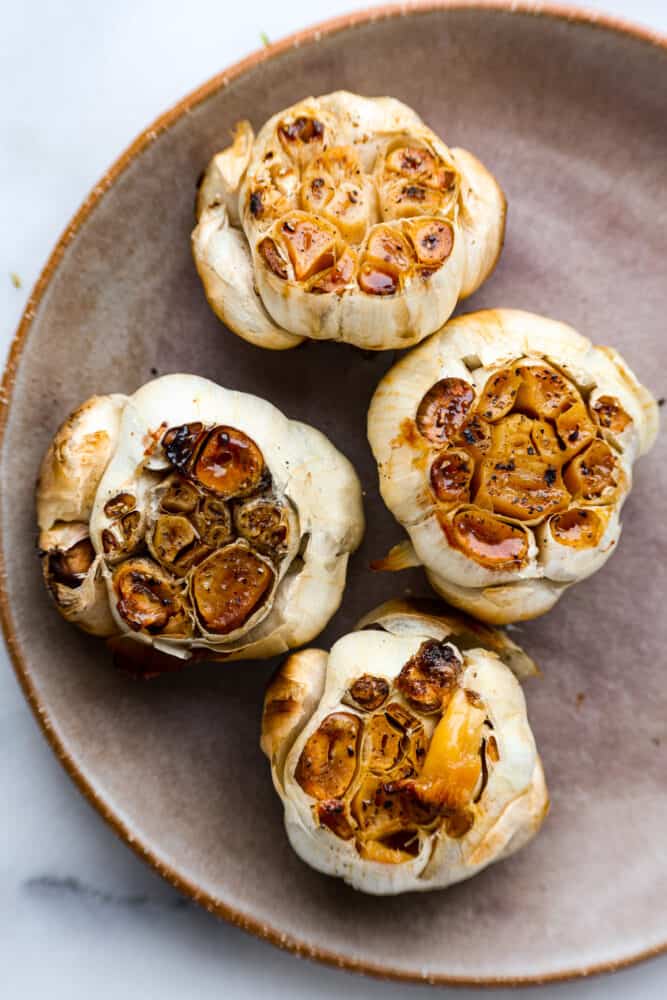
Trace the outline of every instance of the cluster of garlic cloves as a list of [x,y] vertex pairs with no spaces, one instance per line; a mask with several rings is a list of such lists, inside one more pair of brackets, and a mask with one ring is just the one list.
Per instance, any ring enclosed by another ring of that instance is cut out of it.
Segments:
[[360,486],[351,465],[318,430],[286,419],[273,405],[247,394],[232,392],[196,376],[176,375],[154,380],[130,396],[95,397],[74,413],[58,432],[44,459],[36,495],[44,578],[63,617],[94,635],[135,640],[167,656],[235,659],[273,656],[313,637],[324,627],[341,600],[349,554],[358,546],[363,528]]
[[403,348],[419,341],[444,323],[460,299],[472,293],[489,275],[501,251],[506,201],[492,176],[469,152],[449,148],[406,106],[391,98],[366,99],[343,91],[303,101],[273,116],[255,137],[248,122],[238,124],[232,146],[213,157],[199,189],[198,222],[192,241],[195,261],[211,307],[234,332],[257,345],[280,350],[298,345],[303,338],[342,340],[367,349]]
[[369,409],[368,435],[378,465],[382,498],[411,537],[376,565],[387,570],[423,564],[435,589],[449,602],[495,625],[534,617],[550,609],[567,587],[598,570],[610,555],[620,536],[620,510],[631,488],[633,462],[652,445],[657,428],[657,405],[617,353],[609,348],[595,347],[571,328],[544,318],[511,310],[496,310],[459,317],[395,365],[380,383]]
[[524,845],[538,831],[548,806],[544,776],[527,719],[522,691],[508,663],[524,676],[535,671],[531,660],[503,634],[447,612],[396,600],[375,610],[327,652],[311,649],[292,654],[275,677],[266,694],[262,728],[262,747],[271,761],[274,784],[284,804],[286,830],[292,846],[305,861],[320,871],[341,877],[356,888],[376,895],[440,888],[466,878]]

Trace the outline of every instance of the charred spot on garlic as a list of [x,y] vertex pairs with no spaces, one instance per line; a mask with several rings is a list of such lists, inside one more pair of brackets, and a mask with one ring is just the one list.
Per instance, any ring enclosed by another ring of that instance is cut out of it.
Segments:
[[165,571],[156,563],[146,557],[124,561],[114,572],[113,583],[117,598],[117,611],[133,631],[146,631],[150,635],[160,634],[175,636],[189,634],[190,628],[178,587]]
[[408,702],[413,707],[427,713],[438,711],[456,686],[461,672],[461,661],[451,644],[430,640],[422,644],[417,654],[408,661],[403,668],[397,681],[397,686]]
[[221,426],[206,430],[200,422],[170,428],[162,438],[165,455],[174,468],[196,485],[224,499],[247,496],[266,485],[267,472],[261,450],[251,438],[237,428]]
[[371,675],[366,673],[359,677],[349,688],[349,695],[353,702],[362,709],[372,711],[380,707],[388,697],[389,691],[389,684],[385,678]]

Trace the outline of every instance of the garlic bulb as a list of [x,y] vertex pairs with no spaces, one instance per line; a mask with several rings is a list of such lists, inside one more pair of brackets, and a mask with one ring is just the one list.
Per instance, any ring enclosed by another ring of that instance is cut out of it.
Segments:
[[292,847],[303,860],[320,871],[340,877],[359,890],[378,895],[441,888],[464,879],[519,849],[537,832],[547,812],[548,800],[542,767],[527,718],[524,696],[511,668],[523,677],[536,671],[531,659],[502,633],[456,614],[395,600],[366,615],[354,631],[337,641],[329,653],[311,648],[292,654],[277,673],[266,694],[262,726],[262,748],[271,762],[274,785],[283,802],[286,831]]
[[60,428],[44,458],[36,494],[44,577],[62,616],[94,635],[134,640],[155,652],[182,658],[235,659],[269,657],[310,640],[322,629],[341,603],[349,554],[358,546],[364,528],[360,486],[352,466],[317,429],[289,420],[269,402],[190,375],[169,375],[148,383],[131,396],[96,396],[78,409]]
[[619,539],[621,506],[631,489],[633,461],[652,446],[658,427],[657,404],[614,349],[595,346],[567,325],[515,310],[491,310],[456,318],[391,369],[378,386],[369,410],[368,435],[379,471],[381,493],[390,510],[407,531],[411,540],[396,547],[376,568],[397,569],[423,564],[434,589],[451,603],[487,622],[501,624],[536,617],[552,607],[567,587],[601,568]]
[[319,98],[308,98],[270,118],[255,138],[249,122],[238,124],[232,146],[213,157],[200,187],[197,207],[198,223],[192,237],[194,258],[212,309],[236,334],[260,346],[279,350],[294,347],[305,338],[341,340],[371,350],[408,347],[442,326],[460,299],[473,293],[491,273],[502,248],[505,213],[505,197],[489,172],[468,151],[448,148],[409,107],[391,98],[368,99],[342,90]]

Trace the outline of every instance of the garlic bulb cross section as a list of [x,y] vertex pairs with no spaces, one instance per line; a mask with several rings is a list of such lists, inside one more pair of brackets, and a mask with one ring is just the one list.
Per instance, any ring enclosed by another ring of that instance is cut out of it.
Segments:
[[614,349],[595,346],[568,326],[538,316],[511,310],[496,310],[465,315],[450,322],[391,369],[378,386],[369,410],[368,435],[378,466],[382,497],[411,538],[374,565],[381,570],[423,564],[434,589],[451,603],[495,625],[536,617],[551,608],[567,587],[598,570],[613,551],[620,534],[620,510],[632,484],[632,465],[651,446],[657,430],[657,404]]
[[62,425],[44,459],[36,493],[44,578],[62,616],[95,635],[135,640],[159,653],[182,658],[237,659],[272,656],[313,638],[324,626],[340,604],[348,559],[364,531],[360,485],[350,464],[321,433],[308,426],[288,420],[268,402],[190,375],[171,375],[150,382],[131,396],[96,397],[84,404]]
[[274,785],[283,802],[286,831],[292,846],[304,861],[326,874],[339,876],[356,888],[375,895],[441,888],[466,878],[518,849],[538,831],[549,805],[542,767],[527,719],[523,694],[511,668],[523,677],[536,671],[531,659],[502,633],[450,612],[396,600],[373,611],[327,652],[311,649],[292,654],[278,672],[266,693],[262,726],[262,747],[271,762]]
[[460,299],[473,293],[491,272],[501,251],[505,213],[505,198],[493,177],[468,151],[448,148],[409,107],[391,98],[370,99],[342,91],[316,98],[308,98],[274,115],[255,136],[248,122],[238,124],[232,146],[213,157],[200,186],[197,207],[198,222],[192,237],[194,258],[212,309],[236,334],[260,346],[276,349],[294,347],[305,338],[342,340],[367,349],[402,348],[418,342],[445,322]]

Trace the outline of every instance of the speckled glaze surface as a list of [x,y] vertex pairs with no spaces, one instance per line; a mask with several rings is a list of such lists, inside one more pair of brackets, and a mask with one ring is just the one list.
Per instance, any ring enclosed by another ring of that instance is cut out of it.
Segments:
[[545,673],[527,686],[530,715],[544,761],[554,806],[540,837],[519,855],[448,891],[385,900],[365,897],[306,868],[291,852],[282,829],[281,809],[258,745],[261,699],[272,664],[203,665],[149,684],[135,684],[113,671],[104,646],[62,623],[43,592],[35,546],[33,491],[38,464],[52,431],[75,404],[97,391],[130,392],[157,372],[189,371],[265,396],[293,417],[317,424],[354,462],[364,482],[369,527],[363,547],[352,561],[343,607],[319,642],[328,645],[370,607],[405,590],[428,593],[422,574],[372,575],[367,565],[402,535],[381,503],[365,434],[366,409],[376,383],[393,361],[393,353],[368,355],[330,343],[310,343],[287,354],[262,353],[224,330],[206,305],[188,249],[196,178],[238,118],[249,116],[255,126],[304,95],[344,87],[370,95],[389,93],[414,106],[447,142],[474,150],[499,179],[510,201],[506,249],[494,276],[465,307],[516,306],[565,320],[596,341],[614,343],[657,397],[667,393],[665,332],[667,232],[666,153],[667,49],[656,40],[562,14],[455,5],[338,24],[250,59],[193,95],[140,139],[93,195],[58,248],[27,311],[5,382],[1,520],[4,572],[0,597],[6,634],[24,688],[60,759],[116,830],[170,879],[210,908],[283,946],[358,970],[431,981],[483,982],[543,980],[614,967],[667,947],[667,914],[665,681],[667,545],[664,499],[667,483],[664,437],[639,465],[618,551],[604,570],[568,593],[551,614],[514,632]]

